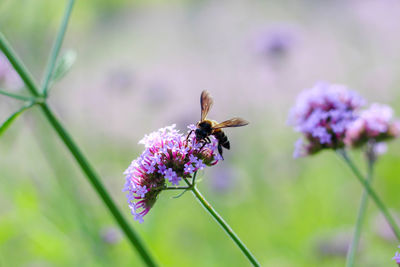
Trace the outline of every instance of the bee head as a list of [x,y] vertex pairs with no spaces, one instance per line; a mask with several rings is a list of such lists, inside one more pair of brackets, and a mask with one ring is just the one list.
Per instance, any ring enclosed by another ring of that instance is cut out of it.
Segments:
[[212,132],[212,126],[210,122],[206,120],[202,121],[201,121],[197,124],[197,128],[195,131],[196,138],[197,140],[201,140],[205,138],[211,134]]
[[196,138],[197,140],[201,140],[207,137],[208,135],[206,131],[202,128],[197,128],[195,131]]

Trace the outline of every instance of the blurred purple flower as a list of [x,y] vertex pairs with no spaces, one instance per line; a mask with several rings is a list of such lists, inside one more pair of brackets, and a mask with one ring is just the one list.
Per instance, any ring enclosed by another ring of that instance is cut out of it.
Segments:
[[[315,249],[319,256],[326,257],[342,257],[346,255],[351,242],[351,236],[348,232],[338,231],[340,232],[335,232],[328,235],[320,237],[316,240]],[[363,244],[361,241],[360,247],[362,250]]]
[[[134,219],[142,223],[144,217],[155,203],[158,195],[164,188],[168,182],[174,185],[178,185],[183,178],[190,178],[198,170],[208,166],[215,165],[221,158],[217,150],[218,142],[213,136],[210,136],[211,142],[203,147],[203,143],[197,142],[193,131],[188,139],[177,130],[174,125],[168,127],[162,128],[157,131],[145,136],[139,143],[145,145],[145,150],[140,157],[133,161],[124,173],[126,176],[126,183],[123,190],[128,192],[127,196],[129,205]],[[191,129],[194,127],[190,126],[187,128]]]
[[219,194],[223,193],[227,193],[235,187],[237,175],[237,171],[232,167],[226,166],[223,168],[217,168],[213,169],[212,176],[213,179],[210,179],[210,185],[211,189]]
[[400,121],[393,121],[393,111],[391,107],[384,105],[374,103],[366,110],[362,111],[359,117],[349,125],[346,132],[345,143],[350,146],[357,147],[361,146],[372,140],[375,142],[380,142],[385,141],[389,139],[398,137],[400,133]]
[[[379,213],[374,216],[373,221],[373,231],[381,238],[389,242],[395,242],[397,239],[392,229],[382,214]],[[392,213],[394,217],[395,222],[399,225],[400,223],[400,215],[396,211],[392,211]]]
[[[392,259],[393,261],[394,259],[399,266],[400,266],[400,254],[397,250],[395,254],[395,255]],[[399,247],[400,249],[400,246]]]
[[275,29],[273,30],[265,31],[260,34],[256,40],[255,45],[255,49],[257,53],[263,56],[266,56],[273,59],[276,58],[280,58],[286,55],[290,50],[294,43],[294,39],[293,32],[288,29]]
[[387,144],[384,142],[380,142],[375,144],[374,144],[372,153],[375,155],[382,155],[386,153],[387,151]]
[[13,68],[12,66],[4,54],[0,52],[0,86],[3,86],[12,89],[16,89],[22,86],[23,85],[22,81],[19,76]]
[[344,147],[344,139],[346,130],[349,124],[356,119],[356,111],[366,102],[355,92],[342,85],[323,83],[318,83],[312,88],[304,91],[297,97],[296,105],[291,109],[289,117],[289,124],[293,125],[296,131],[303,133],[307,144],[300,139],[296,142],[294,156],[297,157],[304,156],[316,153],[323,149],[327,148],[336,149]]
[[102,229],[101,230],[101,236],[104,242],[108,243],[109,244],[117,244],[122,239],[122,235],[119,229],[114,227],[107,227]]
[[120,67],[118,68],[112,69],[107,73],[105,77],[106,79],[106,84],[107,88],[112,88],[113,90],[118,89],[122,91],[130,88],[134,85],[135,78],[134,74],[128,68]]

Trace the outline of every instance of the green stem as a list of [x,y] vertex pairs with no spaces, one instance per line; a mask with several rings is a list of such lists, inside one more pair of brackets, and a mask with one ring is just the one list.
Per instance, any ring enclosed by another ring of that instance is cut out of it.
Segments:
[[27,70],[27,69],[23,63],[18,57],[16,53],[8,42],[4,35],[0,32],[0,49],[8,59],[9,60],[11,64],[24,82],[27,88],[33,96],[38,97],[40,96],[39,91],[38,91],[34,81],[33,77]]
[[0,95],[2,95],[13,98],[18,100],[25,101],[35,101],[35,99],[31,97],[25,96],[20,95],[11,93],[1,90],[0,91]]
[[[361,234],[363,222],[365,219],[366,212],[368,204],[368,190],[364,189],[362,194],[361,201],[359,209],[355,227],[352,242],[349,248],[348,255],[347,253],[346,267],[350,267],[354,266],[355,258],[356,253],[359,245]],[[368,164],[367,177],[367,183],[371,185],[373,178],[373,171],[374,161],[369,158],[367,160]]]
[[77,146],[46,104],[42,104],[41,107],[43,112],[51,124],[70,151],[96,191],[108,208],[128,238],[137,250],[149,267],[150,266],[156,266],[153,260],[150,255],[144,247],[142,241],[129,225],[108,193],[101,182],[99,178],[90,165]]
[[395,221],[382,201],[369,184],[364,178],[363,176],[347,154],[345,150],[339,150],[338,152],[339,154],[344,160],[350,168],[355,175],[356,177],[363,186],[382,213],[392,230],[398,240],[400,241],[400,230],[397,225]]
[[50,81],[51,81],[56,61],[63,41],[67,27],[68,23],[72,10],[74,4],[74,0],[69,0],[65,11],[63,19],[53,46],[45,74],[45,76],[42,88],[43,95],[46,97],[48,93],[49,85]]
[[[137,233],[132,229],[121,213],[109,194],[101,183],[101,181],[77,146],[62,125],[57,119],[46,103],[41,103],[39,106],[46,117],[57,133],[69,150],[79,165],[93,187],[97,193],[109,210],[130,242],[148,266],[156,266],[156,264],[143,244]],[[40,96],[39,91],[31,75],[23,64],[18,58],[6,40],[3,34],[0,33],[0,48],[9,60],[26,85],[29,91],[36,97]]]
[[[206,210],[217,222],[224,230],[228,235],[236,244],[242,252],[248,259],[252,264],[254,266],[260,266],[260,265],[256,259],[245,245],[236,234],[232,229],[224,220],[213,208],[207,201],[197,188],[195,184],[191,184],[188,180],[184,178],[184,181],[187,183],[195,197],[197,198],[200,203]],[[197,172],[195,172],[194,176],[194,180],[197,173]]]

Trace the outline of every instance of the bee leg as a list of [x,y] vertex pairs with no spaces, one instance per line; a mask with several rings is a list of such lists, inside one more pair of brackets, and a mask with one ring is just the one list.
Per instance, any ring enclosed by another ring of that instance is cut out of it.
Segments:
[[203,144],[199,150],[200,152],[202,150],[207,143],[207,142],[204,141]]
[[202,141],[203,141],[203,144],[199,151],[201,151],[204,147],[206,144],[210,144],[211,143],[211,139],[210,141],[209,137],[205,137]]
[[191,130],[188,134],[186,138],[186,141],[188,141],[190,135],[192,134],[194,130]]
[[218,151],[221,156],[221,157],[224,161],[223,154],[223,149],[221,144],[219,142],[218,147]]

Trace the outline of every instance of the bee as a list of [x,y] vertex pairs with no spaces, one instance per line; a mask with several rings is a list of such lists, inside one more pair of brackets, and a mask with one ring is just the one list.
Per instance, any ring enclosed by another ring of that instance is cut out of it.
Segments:
[[[205,144],[212,142],[211,141],[208,136],[213,135],[217,139],[218,143],[218,151],[222,158],[223,148],[230,149],[230,143],[222,128],[233,127],[238,127],[247,125],[249,122],[241,118],[235,117],[231,119],[219,123],[214,120],[210,120],[206,118],[213,104],[213,99],[208,91],[204,90],[201,94],[200,100],[201,108],[201,120],[197,123],[195,131],[196,140],[199,142],[204,141],[203,148]],[[192,133],[190,131],[189,135]]]

